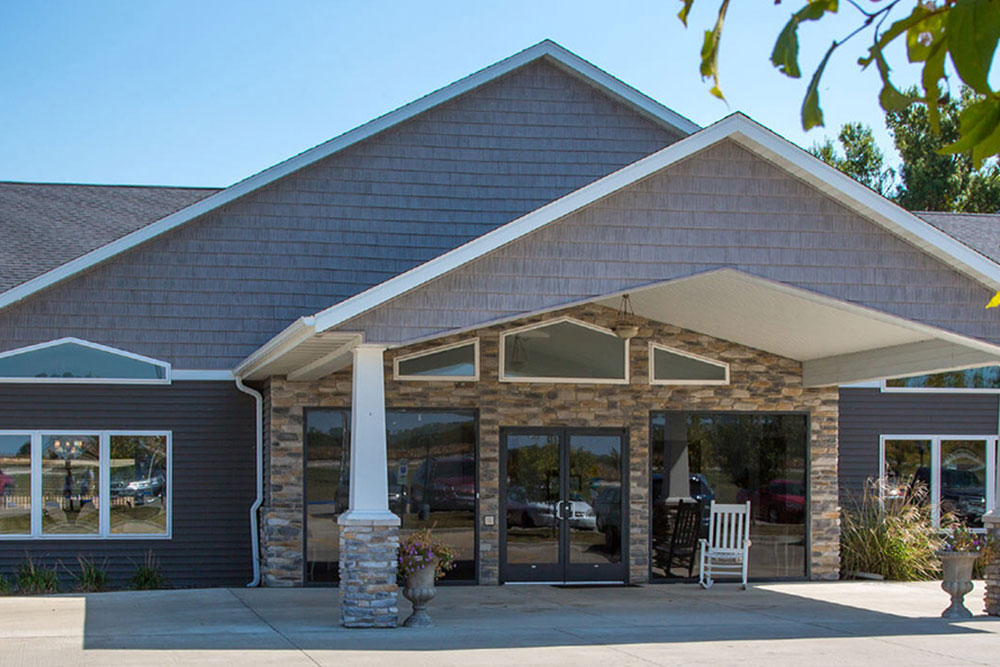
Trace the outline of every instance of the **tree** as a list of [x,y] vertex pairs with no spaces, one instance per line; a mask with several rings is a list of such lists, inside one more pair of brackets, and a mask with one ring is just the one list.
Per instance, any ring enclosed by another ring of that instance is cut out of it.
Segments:
[[894,170],[884,166],[884,155],[876,143],[871,128],[861,123],[846,123],[841,129],[838,138],[844,154],[839,154],[832,140],[827,138],[824,143],[813,146],[809,152],[882,195],[887,197],[891,195],[895,174]]
[[843,152],[842,156],[830,139],[810,149],[811,153],[909,210],[954,211],[984,213],[1000,213],[1000,171],[995,160],[990,160],[977,170],[969,153],[941,154],[938,149],[957,138],[959,119],[962,112],[977,100],[977,96],[966,88],[958,100],[951,99],[941,103],[940,134],[935,135],[931,129],[927,107],[919,103],[886,114],[886,125],[893,138],[901,163],[898,171],[884,167],[884,157],[875,142],[871,129],[859,123],[850,123],[843,126],[838,137]]
[[[919,99],[925,107],[928,125],[934,134],[938,134],[942,96],[941,81],[945,79],[946,58],[950,59],[961,81],[979,96],[962,110],[957,136],[937,150],[949,154],[969,152],[976,168],[987,158],[1000,153],[1000,95],[990,88],[988,77],[1000,36],[1000,0],[872,0],[868,11],[856,0],[847,1],[859,14],[860,24],[846,36],[832,42],[810,79],[801,109],[802,126],[807,130],[824,124],[819,95],[819,85],[824,71],[833,53],[857,35],[868,33],[872,43],[857,61],[863,70],[874,63],[883,85],[878,99],[885,112],[901,112]],[[790,78],[802,77],[798,61],[799,43],[798,28],[804,22],[822,20],[826,15],[839,13],[839,0],[807,0],[805,5],[795,11],[776,39],[771,57],[772,65]],[[700,71],[703,78],[712,80],[711,93],[723,99],[719,78],[718,59],[725,17],[731,0],[722,0],[714,28],[705,31],[701,55]],[[892,82],[890,65],[885,56],[886,46],[900,39],[905,40],[908,62],[922,65],[921,92],[901,93]],[[684,26],[695,0],[681,0],[682,7],[678,15]],[[908,9],[909,13],[890,23],[897,9]]]

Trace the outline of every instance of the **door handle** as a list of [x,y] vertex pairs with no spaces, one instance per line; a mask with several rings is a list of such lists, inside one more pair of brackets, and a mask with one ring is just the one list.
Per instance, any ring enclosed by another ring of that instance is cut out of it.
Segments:
[[569,505],[568,501],[559,501],[557,504],[557,518],[564,521],[569,518],[569,514],[566,510],[566,506]]

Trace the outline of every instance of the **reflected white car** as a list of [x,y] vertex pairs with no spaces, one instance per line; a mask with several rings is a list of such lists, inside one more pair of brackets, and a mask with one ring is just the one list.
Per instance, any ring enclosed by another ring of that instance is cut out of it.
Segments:
[[570,527],[578,529],[596,531],[597,529],[597,519],[595,511],[591,505],[581,500],[574,500],[570,502],[571,507],[568,519]]

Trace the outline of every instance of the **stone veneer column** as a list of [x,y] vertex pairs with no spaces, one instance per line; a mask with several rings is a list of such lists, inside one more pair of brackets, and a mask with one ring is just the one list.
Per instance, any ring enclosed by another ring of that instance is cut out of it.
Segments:
[[[986,586],[985,597],[985,606],[987,614],[994,616],[1000,616],[1000,556],[988,564],[985,568],[984,577]],[[988,533],[992,534],[996,539],[1000,540],[1000,508],[995,508],[984,516],[984,524]]]
[[399,518],[388,509],[387,452],[383,368],[383,346],[363,344],[354,348],[352,393],[349,510],[338,518],[340,547],[340,596],[341,624],[347,627],[395,627],[397,623],[397,586],[396,582]]

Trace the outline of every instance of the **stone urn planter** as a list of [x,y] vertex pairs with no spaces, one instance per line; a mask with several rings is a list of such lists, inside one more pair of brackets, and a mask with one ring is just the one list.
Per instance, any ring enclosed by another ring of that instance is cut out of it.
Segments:
[[406,577],[403,592],[404,597],[412,603],[413,609],[412,614],[402,623],[406,627],[430,627],[434,625],[433,621],[426,611],[426,606],[436,595],[435,580],[437,565],[437,558],[430,564]]
[[941,585],[942,589],[951,596],[951,604],[940,614],[944,618],[968,618],[973,616],[972,612],[967,609],[963,603],[964,596],[973,589],[972,577],[973,567],[980,554],[978,551],[940,551],[936,553],[942,561],[943,580]]

